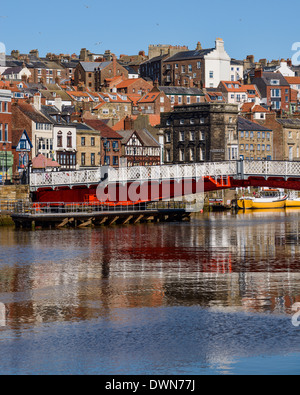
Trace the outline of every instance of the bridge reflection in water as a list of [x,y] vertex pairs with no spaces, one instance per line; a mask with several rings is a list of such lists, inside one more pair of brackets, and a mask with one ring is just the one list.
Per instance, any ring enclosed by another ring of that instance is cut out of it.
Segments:
[[252,213],[234,215],[218,214],[194,217],[190,223],[174,223],[155,225],[143,225],[85,230],[83,234],[78,230],[67,230],[62,237],[61,231],[44,232],[40,231],[32,232],[1,230],[2,255],[7,258],[0,268],[0,276],[7,280],[0,282],[0,290],[3,300],[8,308],[8,325],[15,327],[21,326],[25,323],[82,320],[90,319],[103,315],[111,315],[114,308],[184,305],[188,306],[195,305],[211,308],[223,308],[236,311],[291,314],[291,305],[300,301],[299,244],[300,210],[296,212]]

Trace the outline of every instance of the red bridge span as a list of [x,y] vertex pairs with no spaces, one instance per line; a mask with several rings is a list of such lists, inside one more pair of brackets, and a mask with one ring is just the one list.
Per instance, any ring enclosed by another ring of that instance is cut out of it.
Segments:
[[141,202],[150,202],[206,192],[233,188],[252,187],[269,187],[300,191],[300,162],[286,161],[241,161],[210,162],[191,164],[183,164],[142,167],[137,166],[122,168],[103,167],[96,169],[86,170],[57,172],[31,173],[30,178],[30,188],[34,202],[101,202],[105,204],[117,205]]

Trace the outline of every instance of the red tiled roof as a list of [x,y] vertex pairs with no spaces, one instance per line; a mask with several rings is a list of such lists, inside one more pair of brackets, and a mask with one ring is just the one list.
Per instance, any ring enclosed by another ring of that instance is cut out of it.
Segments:
[[300,77],[285,77],[286,81],[291,85],[300,85]]
[[148,116],[150,125],[152,126],[156,126],[156,125],[160,124],[161,117],[159,116],[161,115],[149,114]]
[[270,111],[260,105],[255,105],[255,103],[251,102],[248,103],[244,103],[241,109],[241,111],[245,113],[246,112],[253,112],[253,113],[257,112],[261,112],[265,113]]
[[38,156],[32,159],[32,168],[37,169],[44,169],[48,167],[60,167],[60,165],[59,163],[48,158],[41,154],[38,155]]
[[84,117],[84,122],[89,126],[96,130],[100,131],[101,137],[108,138],[112,138],[121,139],[122,137],[113,129],[108,126],[103,122],[101,120],[91,119],[85,119]]
[[141,103],[147,103],[154,102],[161,93],[162,92],[149,92],[149,93],[143,96],[138,102]]

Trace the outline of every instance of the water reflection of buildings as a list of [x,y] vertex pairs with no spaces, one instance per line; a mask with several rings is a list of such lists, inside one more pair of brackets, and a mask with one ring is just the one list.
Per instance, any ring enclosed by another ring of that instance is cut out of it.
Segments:
[[9,322],[16,326],[26,322],[38,322],[93,319],[102,316],[118,319],[113,312],[114,308],[150,307],[178,305],[196,305],[207,307],[290,314],[292,304],[300,300],[300,275],[298,266],[299,246],[299,225],[300,217],[279,213],[273,216],[258,213],[234,216],[222,214],[196,218],[190,223],[127,226],[78,231],[22,232],[2,232],[6,244],[2,243],[2,254],[14,254],[2,260],[0,268],[0,291],[5,303],[9,306]]

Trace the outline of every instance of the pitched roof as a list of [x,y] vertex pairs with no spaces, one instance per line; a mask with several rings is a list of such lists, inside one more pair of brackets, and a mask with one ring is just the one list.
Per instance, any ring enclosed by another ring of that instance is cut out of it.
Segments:
[[[266,131],[268,132],[273,131],[255,122],[253,122],[244,118],[240,117],[238,117],[238,131]],[[299,121],[300,123],[300,120]]]
[[269,110],[260,105],[256,104],[252,102],[246,102],[248,103],[244,103],[241,108],[241,111],[245,113],[249,112],[253,112],[253,113],[257,112],[261,112],[265,113],[270,111]]
[[138,99],[138,103],[150,103],[156,100],[157,98],[161,93],[161,92],[157,91],[159,92],[150,92],[142,97],[139,101]]
[[33,105],[23,102],[19,102],[17,105],[18,108],[28,117],[33,121],[37,123],[52,123],[52,122],[35,109]]
[[157,140],[153,137],[147,129],[142,129],[140,130],[126,130],[118,131],[119,134],[123,137],[122,142],[122,144],[127,144],[133,134],[137,134],[136,135],[142,143],[144,145],[142,146],[155,147],[160,147],[160,145]]
[[286,81],[291,85],[300,85],[300,77],[285,77]]
[[202,96],[205,94],[200,89],[193,87],[170,86],[159,86],[159,90],[164,92],[167,95],[191,95]]
[[111,63],[111,61],[107,61],[105,62],[80,62],[80,64],[85,71],[88,72],[93,72],[95,69],[96,68],[101,70]]
[[195,50],[189,51],[185,51],[179,52],[172,56],[166,59],[165,62],[181,60],[202,58],[206,55],[215,50],[215,48],[211,48],[209,49]]
[[118,134],[118,133],[103,122],[101,120],[93,119],[85,119],[84,117],[84,123],[91,127],[95,130],[97,130],[101,132],[101,137],[106,138],[113,138],[120,139],[123,137]]
[[60,167],[61,165],[57,162],[53,160],[48,158],[41,154],[38,155],[38,156],[32,159],[32,168],[37,169],[43,169],[51,167]]
[[[270,86],[270,85],[274,86],[271,83],[272,80],[279,80],[279,86],[289,86],[289,84],[286,80],[284,76],[280,73],[268,72],[263,72],[262,76],[262,80],[264,81],[266,85]],[[255,76],[254,81],[257,79]],[[277,86],[275,85],[274,85],[275,87]]]
[[142,78],[130,78],[132,79],[127,79],[123,81],[116,85],[116,88],[119,89],[123,89],[128,87],[133,84],[138,83],[141,81],[145,82],[146,81]]
[[29,137],[25,129],[13,129],[12,132],[12,148],[16,148],[19,143],[21,138],[23,134],[24,132],[25,134],[29,144],[31,147],[32,148],[33,146]]
[[296,118],[291,118],[283,119],[279,118],[281,119],[277,119],[277,122],[281,124],[285,127],[298,128],[300,128],[300,119]]

